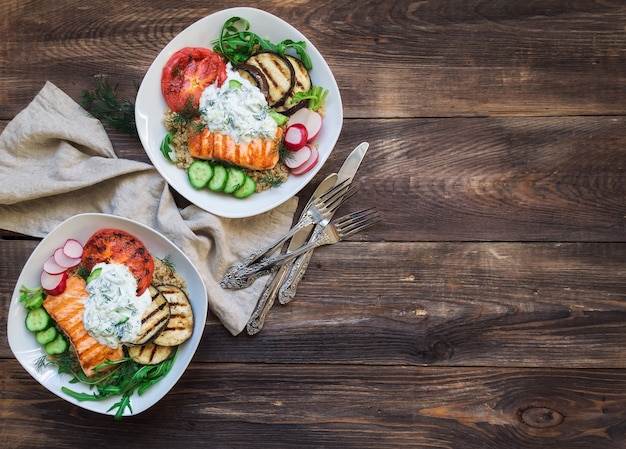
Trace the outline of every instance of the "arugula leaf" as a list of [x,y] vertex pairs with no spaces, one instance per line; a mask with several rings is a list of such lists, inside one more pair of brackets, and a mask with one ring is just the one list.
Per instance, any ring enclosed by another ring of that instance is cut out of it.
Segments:
[[271,50],[283,56],[286,54],[287,50],[292,49],[297,53],[307,70],[312,70],[312,62],[306,50],[306,42],[287,39],[275,44],[250,31],[250,23],[245,19],[238,17],[232,17],[224,23],[219,38],[213,41],[214,50],[235,65],[244,63],[248,58],[258,51],[263,50]]
[[[48,363],[57,365],[59,373],[70,373],[75,376],[69,383],[84,383],[95,389],[93,393],[78,392],[66,387],[61,388],[64,393],[79,401],[98,401],[115,396],[121,396],[119,401],[112,405],[107,411],[116,410],[115,419],[120,420],[127,408],[132,414],[131,397],[136,392],[141,395],[167,375],[173,366],[176,358],[177,351],[173,356],[157,365],[141,365],[128,358],[112,362],[108,361],[96,366],[96,375],[90,378],[85,376],[81,369],[75,369],[71,357],[62,357]],[[103,371],[104,367],[109,369]]]
[[306,92],[299,92],[295,94],[292,100],[292,103],[297,103],[303,100],[308,99],[309,101],[308,108],[312,110],[317,111],[325,102],[327,96],[329,92],[323,88],[319,86],[313,86],[310,91]]
[[19,301],[24,303],[24,307],[29,310],[37,308],[42,306],[44,298],[44,293],[42,287],[38,287],[33,289],[30,289],[25,286],[21,286],[20,290],[20,294]]

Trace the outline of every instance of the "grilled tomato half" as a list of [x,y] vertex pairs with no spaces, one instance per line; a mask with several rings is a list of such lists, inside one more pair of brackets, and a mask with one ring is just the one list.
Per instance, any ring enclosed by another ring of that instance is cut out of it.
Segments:
[[167,104],[175,112],[181,113],[198,110],[200,97],[205,88],[217,81],[220,87],[227,77],[226,65],[222,58],[210,49],[198,47],[184,47],[173,54],[163,68],[162,72],[161,85],[162,92]]
[[107,263],[116,263],[126,265],[137,281],[137,296],[141,295],[149,286],[153,276],[154,270],[154,261],[149,251],[140,240],[133,235],[125,231],[116,229],[102,229],[93,234],[85,244],[83,248],[82,263],[90,272],[95,265],[102,262]]

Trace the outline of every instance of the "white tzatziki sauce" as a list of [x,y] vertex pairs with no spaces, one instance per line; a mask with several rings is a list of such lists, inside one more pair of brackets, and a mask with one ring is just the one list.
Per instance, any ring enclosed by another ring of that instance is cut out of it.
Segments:
[[85,309],[83,317],[83,324],[87,332],[99,342],[111,348],[116,348],[122,343],[129,343],[135,340],[141,327],[141,319],[152,300],[148,289],[140,296],[136,296],[137,281],[127,267],[122,264],[115,264],[99,263],[93,267],[92,273],[100,268],[101,273],[87,284],[88,297],[85,303]]
[[269,107],[266,99],[262,92],[248,80],[244,78],[228,64],[227,69],[227,79],[219,88],[216,82],[204,89],[200,99],[200,107],[201,115],[209,131],[231,136],[238,143],[248,143],[258,138],[271,139],[275,136],[278,125],[269,113]]

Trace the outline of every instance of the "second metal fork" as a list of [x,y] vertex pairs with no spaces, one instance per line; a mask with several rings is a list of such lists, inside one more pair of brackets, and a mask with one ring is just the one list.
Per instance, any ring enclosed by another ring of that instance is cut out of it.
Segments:
[[234,272],[230,272],[225,275],[221,282],[222,288],[238,289],[247,287],[260,276],[270,273],[285,263],[314,248],[324,245],[328,245],[336,243],[358,232],[376,224],[381,221],[377,208],[369,208],[343,216],[329,223],[317,239],[302,246],[288,253],[278,255],[268,259],[264,259],[258,262],[242,268]]
[[356,192],[356,187],[342,182],[312,201],[295,225],[284,235],[268,246],[251,254],[242,262],[232,266],[226,272],[225,277],[234,275],[237,272],[253,264],[268,258],[283,244],[301,229],[314,224],[323,226],[327,225],[335,210]]

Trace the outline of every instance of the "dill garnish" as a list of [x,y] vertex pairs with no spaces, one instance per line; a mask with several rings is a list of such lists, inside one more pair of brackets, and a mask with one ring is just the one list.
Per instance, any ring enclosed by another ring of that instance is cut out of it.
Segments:
[[[94,88],[92,91],[84,90],[81,99],[81,106],[106,125],[110,126],[119,131],[137,136],[137,131],[135,119],[135,106],[133,101],[129,99],[119,97],[117,91],[118,85],[112,86],[107,78],[97,76],[94,80]],[[139,90],[136,84],[134,89]]]
[[171,260],[171,256],[170,255],[166,255],[164,258],[160,259],[164,266],[168,268],[171,272],[175,272],[175,263]]
[[258,180],[258,183],[263,183],[268,185],[273,188],[278,187],[283,184],[285,180],[282,176],[276,175],[267,175]]

